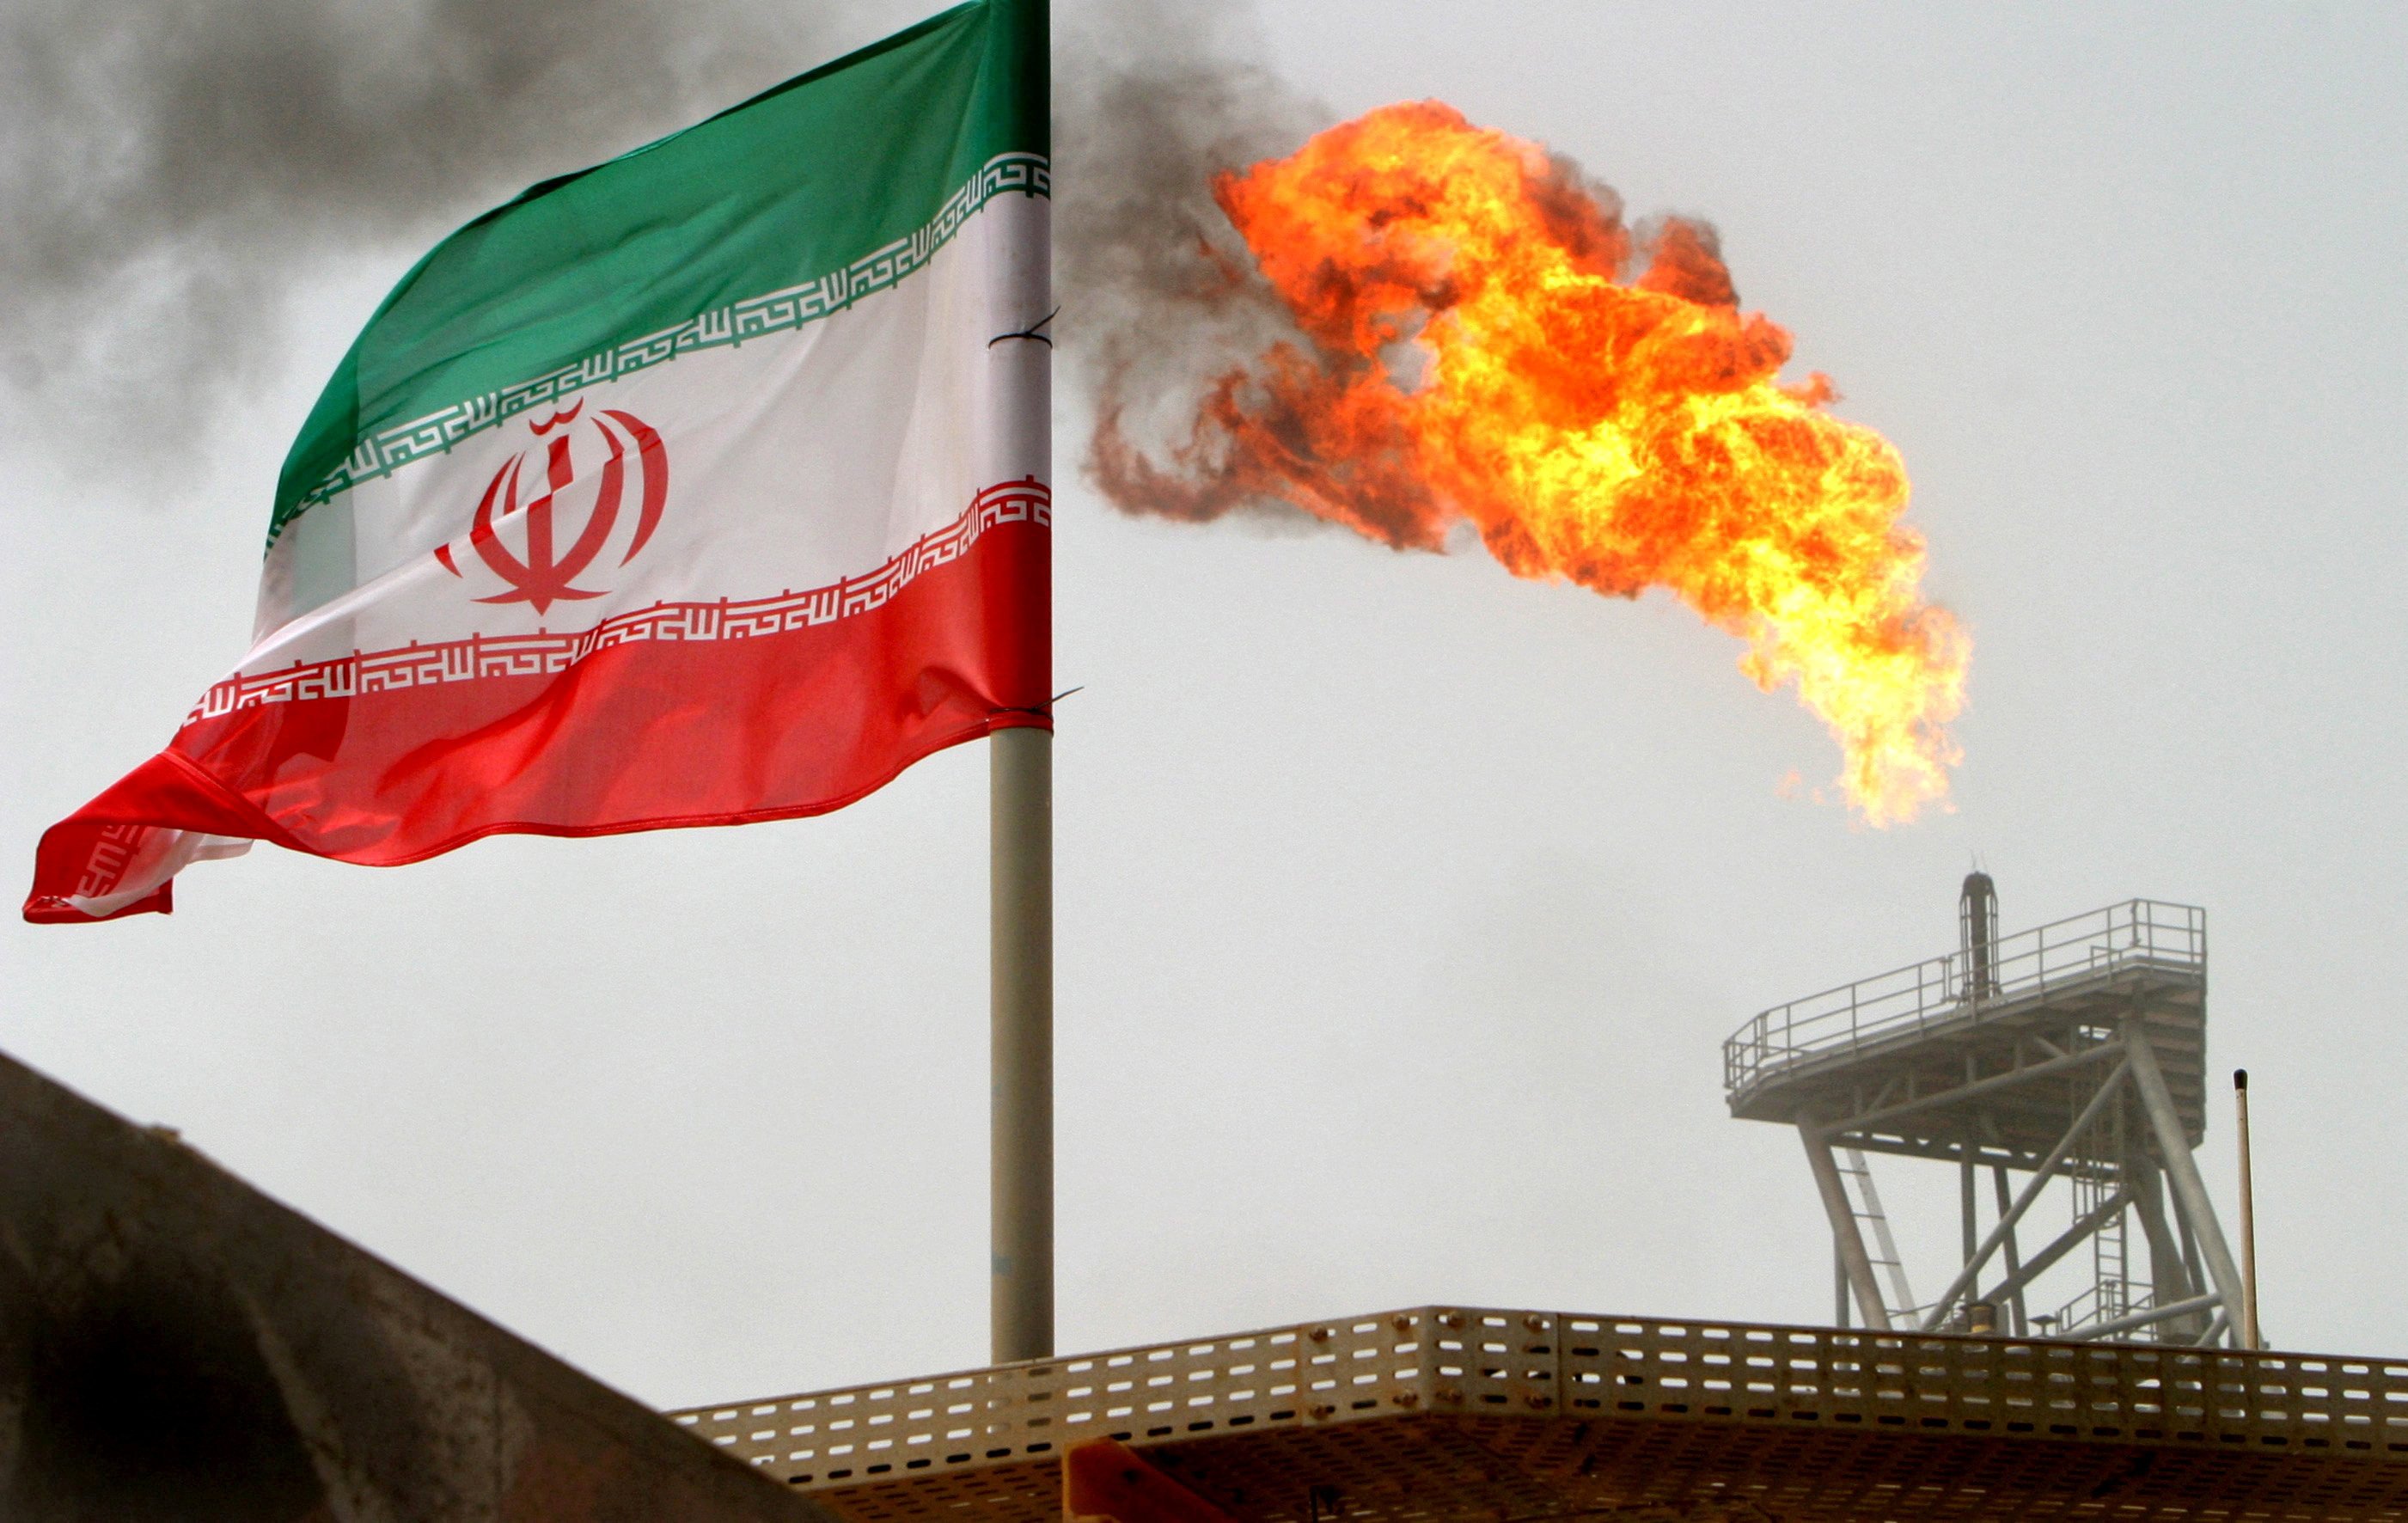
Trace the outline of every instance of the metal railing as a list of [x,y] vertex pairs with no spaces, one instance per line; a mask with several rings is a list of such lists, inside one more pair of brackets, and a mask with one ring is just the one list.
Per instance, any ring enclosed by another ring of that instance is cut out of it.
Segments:
[[2116,1321],[2135,1313],[2146,1311],[2155,1305],[2154,1288],[2142,1288],[2119,1277],[2087,1286],[2057,1308],[2048,1318],[2055,1335],[2070,1338],[2087,1328]]
[[1425,1307],[1344,1319],[671,1413],[688,1430],[799,1488],[856,1487],[1050,1461],[1079,1440],[1106,1436],[1140,1446],[1239,1432],[1312,1428],[1418,1415],[1751,1422],[1789,1430],[1804,1422],[2037,1439],[2307,1450],[2408,1464],[2408,1362],[2289,1354],[1618,1317],[1518,1310]]
[[1938,1027],[1977,1020],[1989,1010],[2140,967],[2203,971],[2206,958],[2205,911],[2197,907],[2136,898],[2001,938],[1990,951],[1988,988],[1976,988],[1964,952],[1930,959],[1774,1007],[1756,1016],[1725,1043],[1726,1085],[1734,1099],[1800,1062]]

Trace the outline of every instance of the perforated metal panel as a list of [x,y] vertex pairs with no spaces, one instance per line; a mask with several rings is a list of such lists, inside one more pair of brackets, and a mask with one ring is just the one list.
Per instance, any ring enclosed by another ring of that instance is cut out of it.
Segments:
[[1356,1519],[1500,1519],[1671,1506],[1684,1518],[1869,1519],[2408,1519],[2408,1362],[1425,1307],[1318,1324],[675,1413],[691,1429],[853,1518],[1058,1519],[1058,1455],[1083,1437],[1115,1436],[1239,1517],[1278,1523]]

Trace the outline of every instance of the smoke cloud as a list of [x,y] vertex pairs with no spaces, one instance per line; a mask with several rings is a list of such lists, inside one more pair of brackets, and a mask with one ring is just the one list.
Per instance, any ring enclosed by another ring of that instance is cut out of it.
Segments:
[[[1293,322],[1211,194],[1214,175],[1289,151],[1333,119],[1330,112],[1274,74],[1250,8],[1164,4],[1115,5],[1057,23],[1056,280],[1068,376],[1095,409],[1098,427],[1088,473],[1125,509],[1197,518],[1219,513],[1182,512],[1177,494],[1133,487],[1122,459],[1136,438],[1167,439],[1185,431],[1207,387],[1276,341],[1296,337]],[[1319,522],[1272,500],[1232,505],[1272,522],[1316,526]]]
[[[845,45],[921,15],[922,6],[749,0],[162,0],[122,7],[73,0],[15,0],[0,22],[0,286],[10,318],[0,329],[0,391],[15,431],[63,435],[121,472],[181,462],[222,408],[284,365],[289,294],[351,255],[405,257],[524,185],[636,146],[824,60]],[[1065,380],[1130,416],[1190,412],[1200,381],[1290,328],[1210,194],[1212,174],[1292,150],[1330,117],[1272,73],[1250,9],[1154,0],[1057,6],[1057,280]]]
[[[81,0],[13,0],[0,26],[0,281],[10,317],[0,332],[0,374],[16,423],[108,434],[118,465],[130,443],[170,453],[209,421],[216,407],[279,365],[288,290],[322,271],[328,257],[373,248],[412,251],[531,181],[618,153],[824,59],[842,11],[747,0],[159,0],[134,7]],[[140,442],[109,424],[130,415],[146,420]]]

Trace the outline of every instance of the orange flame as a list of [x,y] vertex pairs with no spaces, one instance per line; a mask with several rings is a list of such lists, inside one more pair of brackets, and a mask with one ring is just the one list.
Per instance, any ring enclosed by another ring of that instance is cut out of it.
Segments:
[[1293,156],[1219,178],[1214,194],[1310,347],[1282,342],[1210,389],[1188,438],[1158,466],[1131,446],[1110,402],[1099,419],[1093,470],[1123,505],[1203,519],[1263,499],[1279,499],[1398,548],[1441,549],[1450,525],[1468,519],[1498,561],[1523,578],[1567,578],[1604,594],[1630,596],[1658,585],[1748,643],[1742,668],[1766,691],[1789,682],[1842,744],[1847,797],[1871,824],[1906,820],[1944,797],[1958,753],[1945,727],[1961,709],[1971,640],[1949,614],[1921,599],[1924,542],[1899,521],[1910,490],[1901,459],[1876,432],[1830,417],[1828,380],[1780,384],[1791,338],[1760,314],[1742,314],[1710,228],[1670,219],[1651,239],[1645,270],[1626,283],[1630,235],[1566,166],[1534,144],[1472,126],[1450,107],[1431,102],[1390,106],[1316,136]]

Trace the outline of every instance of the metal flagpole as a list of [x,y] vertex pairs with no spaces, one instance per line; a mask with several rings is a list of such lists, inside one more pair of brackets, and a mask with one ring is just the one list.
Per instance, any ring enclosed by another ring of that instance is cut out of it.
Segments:
[[[1054,1353],[1053,925],[1052,735],[1048,727],[1009,726],[990,731],[991,1118],[991,1356],[996,1364],[1049,1357]],[[1000,334],[987,347],[996,383],[997,423],[1012,477],[1025,471],[1051,482],[1051,251],[1049,197],[1010,198],[1017,227],[998,259]],[[1046,0],[995,0],[996,22],[1039,136],[1050,109],[1050,29]],[[1044,704],[1052,677],[1048,655],[1035,690],[1027,700]],[[1050,569],[1036,604],[1050,625]],[[1050,626],[1034,634],[1050,653]]]
[[1054,1350],[1051,731],[1017,726],[991,734],[991,1128],[992,1358],[996,1364],[1049,1356]]

